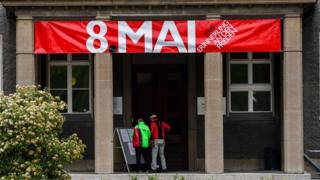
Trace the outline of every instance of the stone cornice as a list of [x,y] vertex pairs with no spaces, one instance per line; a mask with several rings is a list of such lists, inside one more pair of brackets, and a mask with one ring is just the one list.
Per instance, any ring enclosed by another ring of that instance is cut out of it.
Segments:
[[291,4],[289,5],[298,4],[309,4],[316,3],[316,0],[2,0],[2,4],[7,7],[11,7],[42,6],[154,6],[177,5],[184,5],[188,6],[197,5],[197,6],[202,5],[204,6],[209,5],[264,5]]

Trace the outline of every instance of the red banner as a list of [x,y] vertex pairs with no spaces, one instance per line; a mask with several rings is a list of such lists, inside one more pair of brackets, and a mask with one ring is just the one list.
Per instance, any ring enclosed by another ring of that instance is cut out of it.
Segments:
[[199,20],[177,21],[102,21],[98,20],[88,21],[36,21],[34,25],[35,31],[35,42],[34,53],[39,54],[64,53],[106,53],[110,52],[125,53],[197,53],[208,52],[276,52],[281,50],[281,30],[280,19],[258,19],[253,20]]

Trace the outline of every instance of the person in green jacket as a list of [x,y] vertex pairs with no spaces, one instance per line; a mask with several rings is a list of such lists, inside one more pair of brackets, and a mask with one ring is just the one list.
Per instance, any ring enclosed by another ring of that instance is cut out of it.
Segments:
[[145,124],[143,119],[141,118],[138,119],[138,124],[134,127],[133,134],[132,142],[136,152],[136,157],[137,171],[141,171],[141,155],[143,155],[143,157],[147,165],[148,165],[147,161],[148,157],[148,151],[150,144],[151,131],[150,131],[149,127]]

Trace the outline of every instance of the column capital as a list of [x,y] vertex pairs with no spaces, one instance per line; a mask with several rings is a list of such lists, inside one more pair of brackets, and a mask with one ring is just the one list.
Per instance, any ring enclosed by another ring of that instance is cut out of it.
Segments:
[[105,15],[100,13],[102,12],[98,11],[96,17],[94,17],[98,20],[111,20],[111,16],[109,15]]
[[300,15],[298,14],[289,14],[287,15],[286,15],[284,20],[283,21],[283,50],[286,52],[301,52],[302,50],[302,19]]
[[301,18],[301,14],[287,14],[286,13],[285,18]]
[[209,19],[207,20],[212,19],[221,19],[221,15],[215,14],[208,14],[206,15],[206,19]]
[[16,19],[19,20],[33,20],[33,17],[31,16],[16,16]]
[[17,16],[16,27],[16,54],[33,54],[34,42],[34,27],[33,23],[32,16]]

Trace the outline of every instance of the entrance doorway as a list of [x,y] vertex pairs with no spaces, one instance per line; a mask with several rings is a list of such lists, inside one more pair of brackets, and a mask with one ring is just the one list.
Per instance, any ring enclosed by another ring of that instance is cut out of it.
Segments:
[[166,139],[166,146],[165,151],[168,169],[169,170],[188,170],[188,116],[188,110],[187,73],[187,68],[186,64],[156,64],[158,65],[150,64],[137,64],[132,66],[132,110],[134,118],[143,117],[148,125],[150,122],[148,118],[152,114],[156,114],[164,121],[168,122],[172,128]]

